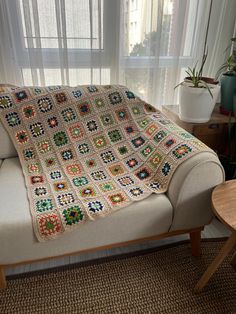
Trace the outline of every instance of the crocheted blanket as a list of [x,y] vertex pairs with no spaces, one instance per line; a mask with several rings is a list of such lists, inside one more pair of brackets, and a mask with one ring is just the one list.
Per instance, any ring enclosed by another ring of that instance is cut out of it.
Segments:
[[104,216],[130,204],[135,201],[139,201],[147,197],[152,193],[164,193],[176,168],[186,159],[199,152],[209,150],[209,148],[161,114],[162,113],[143,101],[124,86],[91,86],[65,87],[67,86],[3,88],[0,94],[0,117],[17,150],[24,173],[35,233],[38,240],[43,241],[54,238],[63,233],[71,230],[89,220]]

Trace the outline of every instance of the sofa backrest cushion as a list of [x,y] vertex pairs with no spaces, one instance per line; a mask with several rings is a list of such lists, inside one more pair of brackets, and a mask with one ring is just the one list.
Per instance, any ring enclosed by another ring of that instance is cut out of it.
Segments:
[[[0,121],[0,159],[1,159],[13,157],[19,156],[18,155],[10,138],[10,137],[6,131]],[[7,84],[0,84],[0,90],[1,88],[2,87],[15,87],[15,85]]]
[[0,121],[0,159],[8,158],[13,157],[14,157],[18,156],[13,144],[8,134],[1,123]]

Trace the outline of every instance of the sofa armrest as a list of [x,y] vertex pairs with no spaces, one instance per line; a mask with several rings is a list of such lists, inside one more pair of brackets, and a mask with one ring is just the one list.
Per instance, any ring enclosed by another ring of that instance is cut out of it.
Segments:
[[174,209],[173,212],[173,218],[170,231],[195,228],[208,224],[212,220],[211,201],[211,194],[214,187],[223,182],[225,177],[223,168],[217,156],[209,152],[203,152],[193,156],[181,164],[176,170],[171,180],[167,193],[167,195]]

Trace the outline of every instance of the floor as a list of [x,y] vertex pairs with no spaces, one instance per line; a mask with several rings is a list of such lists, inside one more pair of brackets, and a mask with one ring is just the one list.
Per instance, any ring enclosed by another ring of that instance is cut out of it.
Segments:
[[[6,275],[10,275],[22,273],[32,271],[43,269],[70,264],[76,263],[80,262],[109,256],[122,254],[150,248],[165,245],[171,243],[177,242],[183,240],[188,239],[188,235],[181,235],[160,240],[156,241],[151,241],[144,243],[139,244],[135,244],[125,247],[116,248],[90,253],[80,254],[82,255],[71,256],[54,259],[48,261],[35,263],[6,269]],[[230,233],[223,224],[222,224],[215,218],[210,225],[206,226],[202,234],[202,238],[216,238],[228,236]]]

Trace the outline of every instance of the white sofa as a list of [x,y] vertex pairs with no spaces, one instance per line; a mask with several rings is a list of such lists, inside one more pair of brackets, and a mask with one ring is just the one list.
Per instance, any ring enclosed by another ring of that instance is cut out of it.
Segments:
[[89,222],[70,233],[64,235],[57,239],[43,243],[38,242],[34,236],[23,175],[17,154],[6,131],[0,126],[0,256],[0,287],[4,288],[6,284],[4,268],[21,263],[25,263],[62,255],[126,244],[147,239],[161,238],[178,234],[190,233],[193,255],[199,255],[200,232],[210,221],[212,216],[211,209],[211,192],[213,188],[224,180],[224,173],[221,165],[217,157],[210,153],[202,152],[188,159],[178,167],[172,179],[167,194],[153,195],[143,201],[137,202],[105,218],[93,222]]

